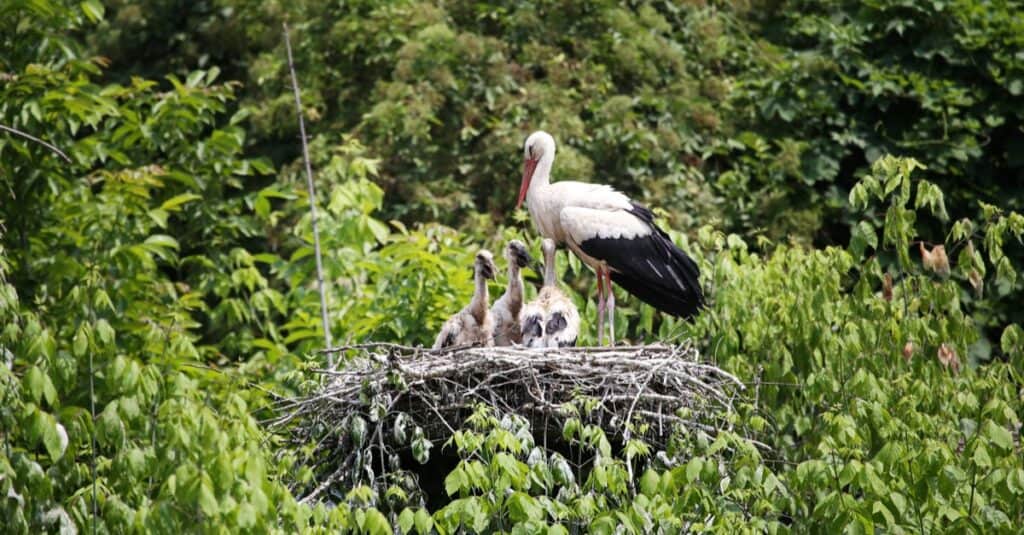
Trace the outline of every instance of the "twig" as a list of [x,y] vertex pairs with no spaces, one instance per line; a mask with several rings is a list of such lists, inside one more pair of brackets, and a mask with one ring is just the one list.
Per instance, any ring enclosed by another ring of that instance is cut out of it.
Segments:
[[62,151],[54,145],[20,130],[0,124],[0,130],[6,131],[13,134],[20,136],[35,142],[47,148],[61,157],[68,163],[73,163],[69,156],[68,156]]
[[303,504],[307,503],[329,487],[335,480],[335,478],[345,470],[348,467],[344,465],[339,465],[338,469],[336,470],[326,478],[311,492],[299,500],[298,503]]
[[[324,334],[325,348],[330,348],[332,344],[328,318],[328,309],[323,272],[322,257],[317,225],[317,217],[316,206],[317,200],[312,173],[299,90],[294,64],[287,24],[282,23],[292,84],[299,124],[309,197],[309,202],[317,272],[317,278],[321,309],[322,328]],[[328,352],[327,359],[328,368],[333,369],[334,365],[333,355]]]
[[97,444],[95,426],[97,421],[96,416],[96,405],[94,379],[95,375],[93,357],[93,352],[89,351],[89,357],[88,361],[89,371],[89,389],[91,424],[92,428],[90,434],[91,445],[90,456],[90,467],[92,482],[92,531],[93,535],[97,534],[98,508],[97,467],[96,459],[97,455]]

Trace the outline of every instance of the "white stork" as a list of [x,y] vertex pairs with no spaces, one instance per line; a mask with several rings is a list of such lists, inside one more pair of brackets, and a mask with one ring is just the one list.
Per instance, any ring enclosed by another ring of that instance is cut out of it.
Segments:
[[438,335],[432,348],[436,349],[458,345],[493,346],[494,323],[489,310],[489,301],[487,280],[495,278],[496,268],[493,262],[493,254],[486,250],[480,250],[476,256],[474,264],[474,273],[475,291],[470,303],[464,308],[446,321]]
[[523,308],[521,317],[523,346],[534,348],[543,347],[561,347],[574,346],[578,336],[580,319],[577,309],[567,295],[558,288],[556,269],[556,243],[550,239],[544,239],[542,243],[544,258],[544,285],[537,297]]
[[555,140],[547,132],[537,131],[530,135],[524,143],[524,169],[517,208],[526,200],[532,220],[542,236],[565,245],[597,274],[598,302],[598,343],[602,341],[604,317],[607,312],[611,332],[610,341],[614,345],[614,296],[611,285],[613,281],[630,293],[658,309],[676,316],[688,318],[696,314],[704,304],[697,265],[688,255],[677,247],[663,230],[656,225],[651,211],[609,186],[570,181],[550,183],[550,174],[555,155]]
[[534,261],[530,256],[524,243],[518,240],[512,240],[506,245],[505,256],[508,266],[508,281],[506,290],[503,294],[491,307],[491,314],[494,324],[494,346],[507,346],[520,343],[522,335],[519,320],[520,312],[524,301],[523,282],[520,269],[527,266]]

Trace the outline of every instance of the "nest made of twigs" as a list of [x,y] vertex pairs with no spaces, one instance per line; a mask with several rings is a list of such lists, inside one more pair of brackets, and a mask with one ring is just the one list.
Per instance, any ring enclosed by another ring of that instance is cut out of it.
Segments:
[[[692,344],[535,350],[515,347],[428,349],[380,343],[335,348],[348,357],[338,370],[318,370],[326,377],[322,388],[305,397],[281,401],[278,424],[294,424],[289,433],[296,444],[317,444],[310,457],[323,481],[358,480],[359,467],[368,465],[370,480],[388,470],[384,459],[393,458],[396,447],[409,447],[408,433],[435,443],[444,443],[463,423],[476,405],[483,403],[504,414],[518,414],[528,420],[534,433],[559,435],[566,418],[579,412],[566,409],[572,404],[589,399],[583,420],[602,427],[609,439],[641,438],[657,447],[664,447],[671,433],[683,428],[712,434],[728,425],[726,418],[744,385],[735,377],[714,366],[700,362],[698,352]],[[376,473],[368,456],[380,458]],[[414,431],[399,431],[402,425]]]

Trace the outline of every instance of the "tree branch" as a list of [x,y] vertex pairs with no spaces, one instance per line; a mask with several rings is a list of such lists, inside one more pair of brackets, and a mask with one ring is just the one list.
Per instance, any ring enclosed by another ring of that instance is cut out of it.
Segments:
[[20,130],[0,124],[0,130],[8,132],[25,138],[35,142],[47,148],[61,157],[68,163],[73,163],[71,159],[62,151],[54,145]]

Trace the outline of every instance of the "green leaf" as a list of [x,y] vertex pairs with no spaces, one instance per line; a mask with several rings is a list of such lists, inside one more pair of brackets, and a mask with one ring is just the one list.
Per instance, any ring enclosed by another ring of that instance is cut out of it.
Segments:
[[205,78],[206,74],[204,71],[198,70],[192,72],[187,76],[185,86],[192,88],[198,87],[200,82]]
[[1006,479],[1006,484],[1009,491],[1014,494],[1019,495],[1024,495],[1024,469],[1020,468],[1017,468],[1010,471]]
[[616,523],[613,518],[606,516],[602,516],[591,523],[589,527],[589,533],[596,535],[612,535],[616,531],[615,529]]
[[856,258],[862,258],[868,246],[873,249],[877,249],[878,245],[877,233],[870,223],[862,221],[851,228],[850,252]]
[[976,447],[972,458],[973,462],[980,468],[985,469],[992,467],[992,460],[983,442],[979,442]]
[[58,394],[48,374],[43,373],[42,377],[43,381],[43,396],[50,407],[56,407],[59,403]]
[[44,385],[43,372],[36,366],[32,366],[25,375],[23,380],[23,384],[34,403],[39,404],[43,394]]
[[73,339],[72,351],[75,356],[80,357],[84,355],[88,347],[88,337],[85,324],[84,323],[79,326]]
[[657,472],[651,468],[648,468],[641,477],[640,482],[640,488],[642,493],[652,498],[657,492],[660,478]]
[[366,514],[363,527],[365,532],[371,535],[392,535],[392,529],[386,517],[381,512],[374,508],[366,509]]
[[156,234],[148,237],[145,241],[146,244],[171,249],[177,250],[179,246],[178,242],[171,236]]
[[216,515],[219,509],[219,504],[208,481],[202,481],[199,486],[198,504],[203,513],[209,517],[212,517]]
[[425,509],[422,508],[417,510],[414,516],[414,522],[417,532],[421,535],[428,535],[432,530],[434,523],[433,519]]
[[372,218],[368,218],[367,221],[368,226],[375,238],[380,243],[385,243],[390,235],[390,231],[386,224],[382,223],[382,222]]
[[110,344],[114,341],[115,335],[115,331],[107,320],[102,318],[96,321],[95,331],[101,343],[106,344],[104,345]]
[[410,532],[414,525],[415,515],[412,510],[407,507],[401,511],[398,517],[398,525],[402,533],[406,534]]
[[899,493],[895,492],[890,494],[890,498],[897,512],[901,515],[903,515],[907,509],[907,501],[905,497]]
[[568,529],[561,525],[551,525],[547,531],[547,535],[569,535]]
[[540,520],[543,516],[543,511],[534,498],[520,491],[515,491],[508,499],[509,517],[515,522],[524,522],[530,520]]
[[1011,324],[1005,328],[1001,336],[1000,344],[1002,351],[1008,355],[1022,354],[1022,345],[1024,345],[1024,330],[1018,324]]
[[98,22],[103,19],[105,10],[104,6],[97,0],[85,0],[80,3],[80,6],[85,15],[93,22]]
[[1010,450],[1013,446],[1013,437],[1009,430],[989,420],[986,424],[986,435],[993,444],[1004,450]]
[[702,459],[698,457],[694,457],[687,463],[685,472],[686,474],[687,481],[691,483],[695,482],[698,478],[701,472],[703,465]]
[[875,501],[872,506],[872,513],[875,517],[877,523],[879,515],[882,521],[880,523],[887,527],[891,527],[895,525],[895,520],[892,514],[886,506],[880,501]]
[[468,486],[468,480],[462,465],[459,465],[446,476],[444,482],[445,486],[445,490],[448,496],[454,496]]
[[179,210],[181,206],[189,202],[202,199],[202,196],[192,193],[182,193],[167,200],[162,203],[160,208],[169,212],[174,212]]
[[237,520],[238,527],[245,528],[250,528],[256,525],[256,511],[252,504],[248,503],[243,503],[238,507]]

